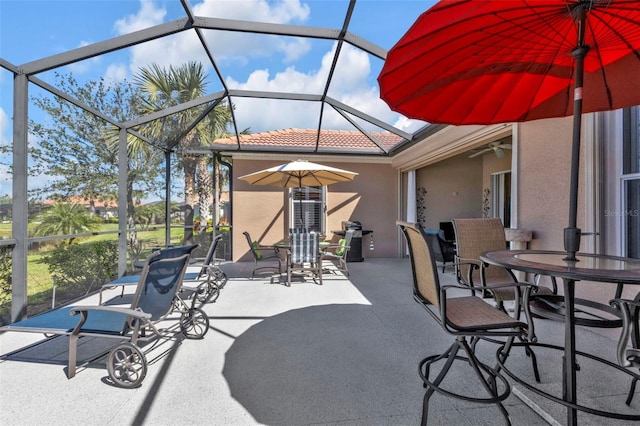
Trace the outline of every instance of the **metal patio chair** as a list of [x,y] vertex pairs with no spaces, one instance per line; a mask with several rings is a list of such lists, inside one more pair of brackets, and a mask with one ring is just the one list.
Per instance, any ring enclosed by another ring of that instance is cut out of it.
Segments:
[[337,244],[333,244],[322,248],[321,259],[323,261],[327,260],[335,264],[337,268],[347,276],[349,276],[347,261],[347,257],[351,244],[351,243],[355,230],[345,230],[345,238],[340,239]]
[[291,286],[291,279],[293,272],[311,272],[314,281],[318,280],[320,285],[322,285],[322,260],[319,245],[319,234],[313,232],[308,233],[294,233],[290,234],[290,247],[287,253],[287,285]]
[[[280,273],[282,260],[278,251],[275,246],[261,246],[258,242],[253,240],[248,232],[244,230],[243,234],[246,238],[250,251],[254,260],[254,265],[251,277],[252,280],[257,272],[267,270],[274,270]],[[264,264],[264,266],[259,266],[260,262]],[[277,266],[275,266],[275,262],[277,262]]]
[[444,231],[433,229],[425,229],[428,245],[429,243],[432,253],[434,254],[435,260],[442,263],[442,271],[444,274],[446,265],[449,261],[452,265],[455,261],[456,251],[454,244],[444,239]]
[[638,369],[638,373],[631,373],[633,376],[628,395],[626,401],[626,405],[630,405],[634,396],[637,383],[640,379],[640,295],[638,295],[635,300],[617,298],[610,301],[610,305],[622,312],[623,325],[617,348],[617,358],[620,365],[631,370],[632,368]]
[[483,298],[494,298],[499,308],[504,310],[504,301],[515,301],[516,293],[514,288],[506,287],[501,287],[487,291],[486,286],[493,286],[517,282],[516,278],[512,272],[506,269],[494,266],[490,266],[480,261],[479,257],[483,252],[508,249],[502,220],[498,218],[473,218],[471,219],[453,219],[456,239],[456,262],[458,266],[460,283],[469,287],[474,291],[479,291]]
[[[227,276],[220,268],[214,256],[218,243],[222,238],[221,234],[214,238],[205,258],[202,263],[190,263],[189,266],[201,266],[200,270],[196,272],[185,272],[182,289],[185,292],[189,291],[193,297],[194,295],[200,302],[215,301],[219,296],[219,290],[227,283]],[[102,285],[99,295],[99,304],[102,304],[103,292],[110,289],[121,287],[121,298],[127,288],[135,288],[139,280],[140,274],[134,275],[126,275],[109,282]],[[174,247],[162,249],[157,252],[160,258],[167,257],[174,257],[186,253],[190,254],[199,246],[196,244]]]
[[[475,352],[476,345],[481,339],[502,345],[498,355],[503,361],[509,355],[514,339],[518,338],[524,342],[535,342],[536,338],[528,309],[523,308],[528,322],[523,322],[513,318],[503,311],[492,306],[479,297],[475,296],[469,287],[462,285],[440,286],[435,258],[427,242],[425,232],[419,224],[398,221],[397,224],[403,232],[408,244],[413,276],[413,290],[414,298],[447,333],[455,337],[455,341],[444,353],[425,357],[419,364],[419,373],[426,390],[423,402],[422,425],[427,424],[429,401],[434,392],[462,400],[487,404],[495,404],[509,424],[509,416],[502,402],[510,395],[510,385],[500,373],[498,368],[493,368],[478,359]],[[489,396],[485,397],[463,395],[444,388],[440,385],[456,360],[468,363]],[[526,300],[533,285],[528,284],[513,283],[508,286],[522,290]],[[435,377],[431,379],[431,368],[437,363],[444,360],[444,364]],[[451,291],[460,292],[470,292],[468,296],[451,297]],[[465,355],[459,355],[460,350],[464,351]]]
[[[118,343],[109,353],[107,364],[108,375],[114,384],[121,387],[130,388],[139,386],[146,376],[147,368],[146,357],[139,344],[155,339],[172,337],[178,329],[187,338],[194,339],[203,337],[209,329],[209,321],[207,315],[200,309],[186,304],[178,295],[189,258],[189,254],[183,254],[177,257],[161,257],[159,253],[154,253],[145,263],[130,307],[96,305],[92,306],[73,306],[60,308],[2,327],[0,331],[36,332],[54,336],[59,335],[68,335],[69,341],[67,378],[74,378],[76,371],[76,359],[78,340],[83,337],[100,337],[117,339]],[[162,321],[172,321],[168,317],[173,313],[181,314],[176,323],[167,328],[160,328],[156,325]]]

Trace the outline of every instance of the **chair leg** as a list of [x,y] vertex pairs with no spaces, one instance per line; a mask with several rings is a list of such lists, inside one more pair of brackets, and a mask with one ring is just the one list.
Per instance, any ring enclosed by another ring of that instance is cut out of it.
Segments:
[[637,378],[633,378],[629,392],[628,396],[625,403],[629,407],[634,396],[636,387],[637,384],[639,379]]
[[[442,381],[448,372],[453,363],[460,348],[460,344],[458,340],[456,340],[445,353],[438,357],[434,358],[431,362],[439,360],[446,356],[447,360],[438,375],[432,383],[428,385],[423,400],[423,410],[422,414],[421,425],[424,426],[427,424],[428,416],[428,410],[429,400],[433,394],[436,388]],[[425,376],[428,380],[430,362],[424,363],[425,369]]]
[[[525,346],[525,352],[527,356],[531,358],[533,371],[534,372],[534,376],[537,383],[540,383],[540,376],[538,367],[537,362],[537,358],[534,351],[528,346]],[[521,338],[518,339],[524,342],[525,341]]]
[[[502,403],[498,398],[499,397],[496,379],[498,372],[496,369],[492,369],[478,361],[473,350],[471,348],[466,341],[462,340],[461,345],[467,354],[469,363],[485,389],[490,395],[496,399],[495,403],[509,426],[511,424],[508,413]],[[487,378],[482,372],[483,370],[487,375]],[[511,337],[508,341],[512,341]]]

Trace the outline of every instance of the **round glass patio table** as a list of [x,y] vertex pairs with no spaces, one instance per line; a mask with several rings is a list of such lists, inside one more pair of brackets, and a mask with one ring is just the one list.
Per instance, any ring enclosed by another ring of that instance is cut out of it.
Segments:
[[[580,253],[576,255],[577,261],[571,261],[565,260],[566,252],[558,251],[524,250],[503,250],[483,253],[479,258],[484,262],[509,269],[561,278],[563,281],[565,313],[564,319],[565,329],[563,388],[563,400],[567,408],[567,425],[577,425],[577,409],[603,416],[621,418],[618,414],[593,410],[577,405],[576,384],[576,378],[575,313],[575,283],[581,281],[591,281],[611,283],[619,285],[623,284],[640,285],[640,260],[628,258]],[[640,415],[632,417],[636,420],[640,420]]]

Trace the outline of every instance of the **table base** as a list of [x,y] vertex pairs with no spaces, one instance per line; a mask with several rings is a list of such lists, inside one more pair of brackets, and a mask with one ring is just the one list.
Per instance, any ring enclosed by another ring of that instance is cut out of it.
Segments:
[[[598,416],[623,420],[640,420],[640,414],[629,414],[605,411],[566,401],[561,398],[539,389],[533,384],[525,381],[513,373],[505,364],[501,359],[500,355],[502,350],[501,346],[496,353],[497,362],[501,369],[514,381],[535,393],[549,400],[567,407]],[[640,378],[640,373],[635,373],[629,369],[623,367],[618,364],[599,357],[595,355],[576,350],[575,354],[598,362],[615,369],[631,377]],[[564,347],[556,345],[543,343],[513,343],[512,347],[523,346],[540,347],[564,352]]]

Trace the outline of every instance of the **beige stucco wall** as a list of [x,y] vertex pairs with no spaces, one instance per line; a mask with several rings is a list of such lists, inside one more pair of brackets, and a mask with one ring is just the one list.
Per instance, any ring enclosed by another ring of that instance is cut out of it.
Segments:
[[[518,148],[518,228],[533,230],[533,240],[528,247],[532,249],[544,249],[563,250],[563,229],[568,225],[572,118],[558,118],[522,123],[517,126],[519,143]],[[579,196],[578,207],[578,227],[582,226],[584,215],[583,198]],[[580,187],[584,187],[583,178]],[[583,169],[584,161],[580,161]]]
[[[327,187],[327,238],[338,241],[339,237],[331,233],[332,230],[340,230],[342,220],[357,220],[362,222],[364,229],[374,230],[374,251],[369,250],[370,236],[363,237],[363,257],[397,257],[397,235],[395,223],[397,212],[398,186],[396,170],[389,164],[336,162],[307,158],[311,161],[360,173],[352,182],[338,183]],[[250,260],[247,243],[242,231],[248,231],[253,239],[263,244],[272,244],[284,238],[288,234],[287,192],[283,188],[250,185],[237,177],[288,162],[280,160],[265,160],[233,159],[233,212],[232,216],[233,234],[233,261]]]
[[482,217],[483,161],[479,158],[469,159],[467,153],[419,169],[416,173],[416,187],[424,187],[427,191],[425,204],[426,210],[425,224],[427,228],[439,228],[439,222],[448,221],[456,217]]
[[511,169],[511,162],[512,156],[510,150],[504,150],[505,154],[503,158],[498,158],[495,154],[490,154],[482,156],[483,168],[483,182],[482,186],[484,188],[491,188],[491,175],[496,173],[510,171]]

